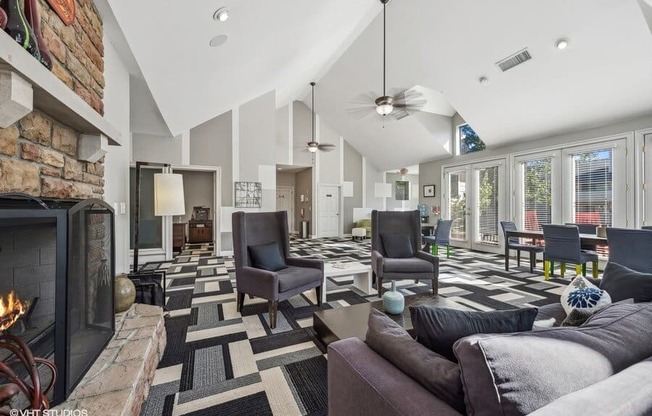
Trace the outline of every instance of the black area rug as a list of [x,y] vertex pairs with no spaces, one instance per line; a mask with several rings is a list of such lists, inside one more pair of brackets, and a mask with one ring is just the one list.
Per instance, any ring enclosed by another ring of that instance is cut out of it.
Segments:
[[[316,304],[313,291],[280,303],[276,330],[270,329],[266,300],[246,298],[243,314],[236,312],[235,280],[232,259],[211,256],[212,247],[188,245],[173,261],[148,264],[147,269],[167,269],[167,304],[170,314],[166,321],[168,343],[148,398],[142,409],[143,416],[202,415],[327,415],[327,372],[326,347],[317,337],[312,327],[312,313],[320,309]],[[450,259],[441,256],[440,273],[440,295],[476,310],[491,310],[543,305],[557,301],[569,279],[544,281],[541,271],[530,274],[527,267],[504,271],[503,256],[453,248]],[[343,239],[292,240],[290,249],[293,255],[323,259],[327,261],[358,261],[370,264],[370,240],[356,242]],[[327,301],[322,308],[337,308],[359,303],[378,300],[377,296],[363,293],[353,286],[353,278],[346,277],[328,280]],[[430,281],[416,284],[412,281],[399,283],[399,290],[406,295],[430,291]]]

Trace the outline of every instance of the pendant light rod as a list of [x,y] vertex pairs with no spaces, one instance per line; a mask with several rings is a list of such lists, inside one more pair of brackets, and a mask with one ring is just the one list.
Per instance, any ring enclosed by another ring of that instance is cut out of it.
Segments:
[[316,83],[312,82],[310,83],[312,90],[311,113],[312,117],[311,116],[312,128],[312,142],[315,142],[315,105],[314,94],[314,90]]
[[383,96],[386,96],[386,6],[387,2],[383,2]]

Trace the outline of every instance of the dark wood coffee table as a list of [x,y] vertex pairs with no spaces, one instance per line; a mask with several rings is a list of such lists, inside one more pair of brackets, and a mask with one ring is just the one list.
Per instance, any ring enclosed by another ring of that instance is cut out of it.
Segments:
[[[359,304],[345,307],[314,312],[313,317],[313,326],[320,339],[326,344],[339,340],[354,337],[365,340],[368,326],[368,318],[372,307],[383,311],[382,301]],[[387,315],[406,329],[410,334],[414,336],[409,307],[423,305],[462,310],[471,310],[473,309],[458,304],[439,296],[429,294],[406,296],[404,312],[400,315]]]

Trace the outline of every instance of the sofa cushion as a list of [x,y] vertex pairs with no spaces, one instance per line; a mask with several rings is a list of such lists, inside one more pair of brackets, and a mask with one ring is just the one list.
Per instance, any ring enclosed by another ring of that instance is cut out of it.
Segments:
[[652,367],[652,357],[644,361],[637,363],[606,379],[588,387],[566,395],[543,407],[534,412],[529,416],[559,416],[590,415],[613,416],[648,416],[652,414]]
[[270,271],[277,271],[285,268],[286,265],[277,242],[273,242],[254,246],[247,246],[253,267]]
[[571,392],[590,386],[652,355],[652,303],[635,304],[616,304],[608,306],[594,315],[579,328],[559,328],[521,333],[497,335],[476,335],[459,340],[453,348],[460,365],[468,416],[518,416],[528,414]]
[[381,238],[388,258],[410,258],[414,256],[412,243],[409,235],[405,233],[382,233]]
[[383,263],[383,270],[385,273],[389,272],[412,273],[434,273],[434,266],[431,262],[415,257],[410,258],[384,258]]
[[599,308],[611,303],[611,298],[607,292],[599,288],[582,276],[578,274],[563,291],[561,297],[561,303],[568,315],[574,309],[582,309],[590,313]]
[[372,308],[368,322],[368,330],[366,336],[367,345],[406,374],[418,382],[435,395],[460,412],[464,412],[465,407],[459,369],[458,365],[418,343],[410,336],[406,330],[384,314]]
[[284,292],[303,286],[316,282],[319,282],[323,280],[322,272],[320,269],[300,267],[289,266],[281,270],[277,271],[279,282],[279,292]]
[[433,351],[453,361],[458,362],[453,352],[453,345],[457,340],[470,335],[484,333],[506,333],[531,330],[538,311],[534,308],[487,312],[465,311],[425,306],[414,306],[409,308],[417,341]]
[[629,298],[633,298],[635,302],[652,302],[652,274],[639,272],[613,262],[608,262],[604,271],[602,280],[600,284],[600,288],[608,292],[614,302]]

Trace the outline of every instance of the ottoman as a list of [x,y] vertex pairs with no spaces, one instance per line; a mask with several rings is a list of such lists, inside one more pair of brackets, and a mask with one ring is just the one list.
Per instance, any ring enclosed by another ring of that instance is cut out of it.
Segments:
[[365,239],[366,235],[366,229],[364,228],[353,228],[352,231],[352,239],[355,239],[353,240],[360,238]]

